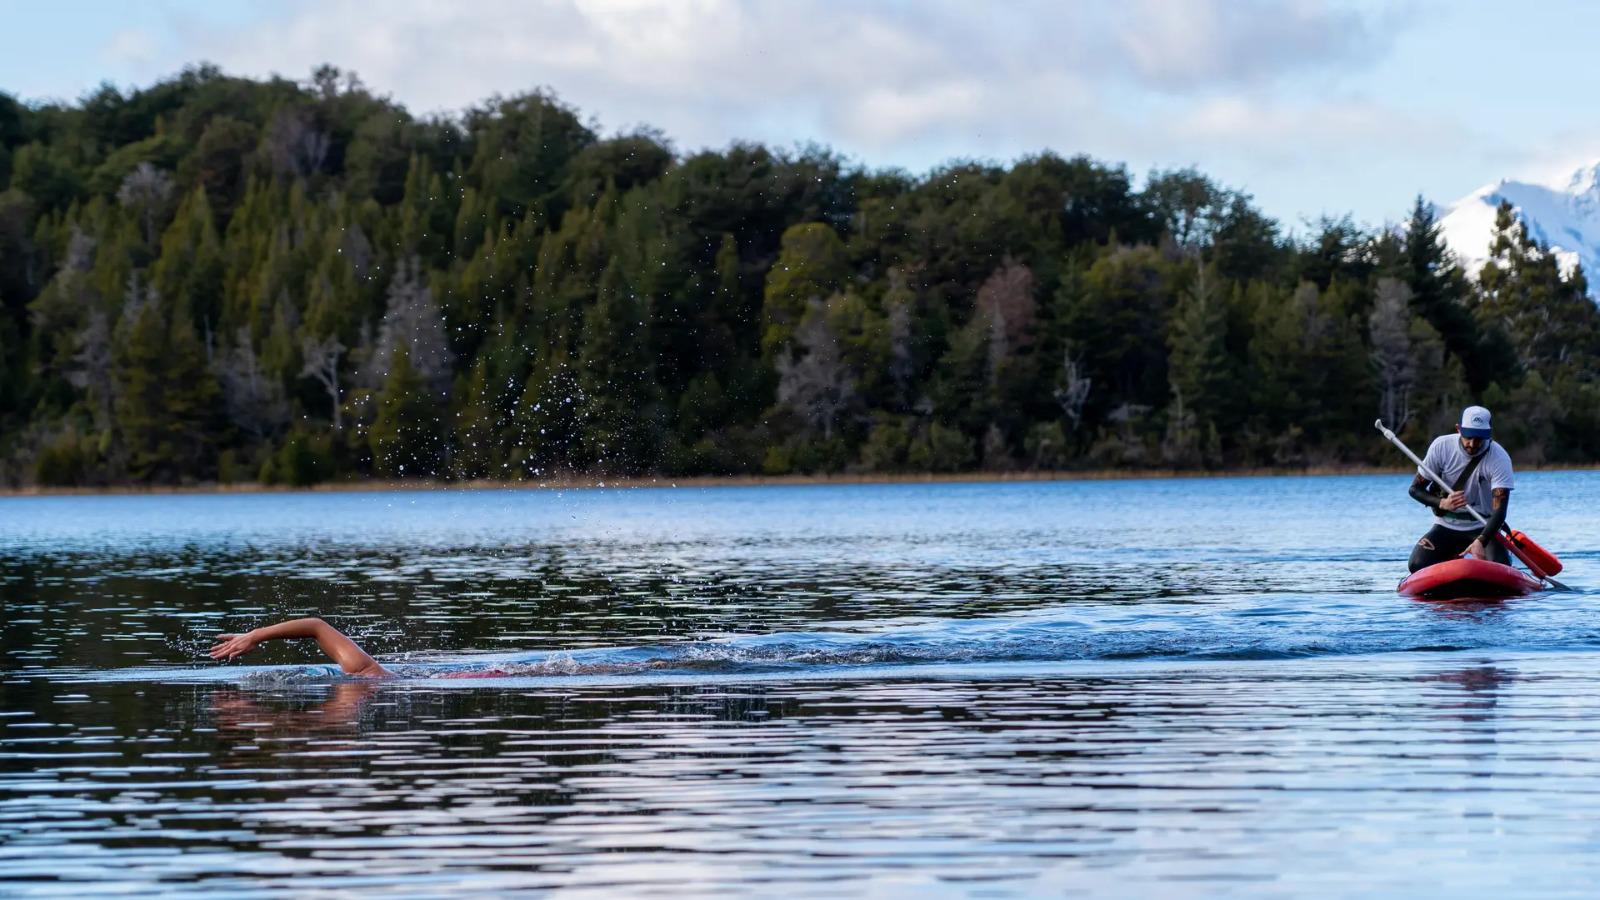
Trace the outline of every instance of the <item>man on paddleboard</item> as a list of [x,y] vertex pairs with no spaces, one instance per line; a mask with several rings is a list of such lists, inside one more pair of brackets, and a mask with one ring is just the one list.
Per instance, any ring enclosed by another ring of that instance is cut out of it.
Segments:
[[[1505,450],[1491,439],[1491,412],[1482,406],[1469,406],[1464,410],[1455,434],[1441,435],[1432,442],[1424,458],[1422,467],[1433,471],[1454,488],[1446,495],[1420,469],[1409,490],[1410,496],[1434,511],[1433,526],[1415,545],[1408,563],[1411,572],[1467,554],[1483,559],[1510,565],[1509,554],[1495,538],[1505,521],[1514,478],[1512,462]],[[1481,524],[1465,509],[1470,506],[1484,515],[1488,522]]]

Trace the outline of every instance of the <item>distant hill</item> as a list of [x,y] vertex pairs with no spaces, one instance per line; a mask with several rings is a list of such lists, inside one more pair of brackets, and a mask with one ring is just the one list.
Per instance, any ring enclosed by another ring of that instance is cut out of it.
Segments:
[[1600,161],[1576,170],[1569,178],[1548,185],[1507,179],[1482,187],[1446,208],[1440,220],[1443,238],[1469,273],[1475,275],[1487,260],[1497,208],[1502,201],[1510,202],[1535,239],[1549,246],[1561,264],[1564,272],[1570,273],[1574,265],[1581,264],[1590,281],[1591,295],[1600,297],[1600,281],[1595,278],[1600,269]]
[[128,93],[110,84],[74,104],[22,104],[0,90],[0,488],[414,479],[522,481],[583,477],[1121,469],[1303,468],[1392,462],[1390,449],[1357,425],[1379,414],[1417,440],[1445,429],[1468,400],[1518,410],[1502,437],[1525,464],[1600,460],[1600,307],[1522,236],[1488,291],[1450,269],[1451,244],[1472,262],[1486,252],[1494,206],[1503,196],[1524,210],[1538,235],[1594,269],[1596,172],[1563,189],[1503,183],[1456,205],[1441,232],[1431,206],[1413,208],[1407,230],[1367,230],[1333,217],[1301,237],[1196,170],[1157,172],[1137,183],[1124,165],[1045,151],[1006,165],[958,161],[921,175],[862,167],[816,145],[786,152],[748,143],[684,154],[651,128],[606,137],[548,91],[493,98],[458,115],[417,117],[330,65],[303,81],[242,79],[203,65]]

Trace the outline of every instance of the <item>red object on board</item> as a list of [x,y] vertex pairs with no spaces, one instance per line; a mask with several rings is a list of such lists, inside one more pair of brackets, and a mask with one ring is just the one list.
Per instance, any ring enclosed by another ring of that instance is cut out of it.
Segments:
[[1552,576],[1561,572],[1563,568],[1562,562],[1554,555],[1519,530],[1512,529],[1507,536],[1498,536],[1507,549],[1515,553],[1534,569],[1546,576]]
[[1412,574],[1397,586],[1398,593],[1411,597],[1431,599],[1455,599],[1466,598],[1483,599],[1519,596],[1542,589],[1542,583],[1537,579],[1511,566],[1474,558],[1458,558],[1424,568]]

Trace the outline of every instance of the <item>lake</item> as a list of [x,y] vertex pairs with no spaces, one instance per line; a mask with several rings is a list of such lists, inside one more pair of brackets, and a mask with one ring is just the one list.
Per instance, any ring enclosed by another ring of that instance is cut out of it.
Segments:
[[[1411,544],[1430,524],[1403,475],[948,484],[0,498],[0,894],[22,897],[116,893],[478,895],[503,893],[1001,896],[1364,893],[1487,896],[1585,893],[1600,875],[1600,621],[1593,609],[1600,473],[1520,473],[1509,519],[1562,556],[1574,591],[1493,603],[1412,601],[1394,595]],[[274,644],[230,665],[204,656],[214,634],[317,614],[349,633],[399,676],[376,682],[335,676],[311,641]]]

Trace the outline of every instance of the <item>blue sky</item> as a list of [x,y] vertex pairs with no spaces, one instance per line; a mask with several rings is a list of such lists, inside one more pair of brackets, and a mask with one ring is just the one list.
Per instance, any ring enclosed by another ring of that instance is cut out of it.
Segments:
[[319,62],[335,63],[419,113],[455,111],[491,95],[548,86],[609,132],[646,124],[660,128],[684,151],[750,138],[782,146],[815,139],[864,164],[924,171],[954,157],[1009,160],[1044,148],[1124,163],[1135,173],[1191,165],[1254,196],[1263,208],[1292,228],[1323,214],[1346,214],[1373,225],[1400,218],[1417,192],[1444,204],[1501,177],[1549,178],[1600,157],[1593,36],[1600,33],[1600,4],[1561,0],[1520,8],[1479,0],[1117,0],[991,4],[930,0],[742,2],[738,0],[395,0],[98,2],[8,3],[0,43],[0,90],[25,99],[73,99],[102,81],[141,87],[204,59],[237,74],[306,77]]

